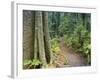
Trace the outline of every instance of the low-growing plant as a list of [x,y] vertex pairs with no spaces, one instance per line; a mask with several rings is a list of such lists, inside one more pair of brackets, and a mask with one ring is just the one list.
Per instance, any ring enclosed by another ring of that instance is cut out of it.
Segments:
[[52,52],[58,54],[60,50],[59,40],[57,38],[53,38],[50,42],[51,42],[51,48]]
[[37,66],[42,65],[42,62],[41,61],[37,59],[32,59],[34,60],[24,60],[24,66],[29,66],[26,68],[30,69],[33,65],[34,70]]
[[24,60],[24,66],[31,64],[32,61],[30,60]]

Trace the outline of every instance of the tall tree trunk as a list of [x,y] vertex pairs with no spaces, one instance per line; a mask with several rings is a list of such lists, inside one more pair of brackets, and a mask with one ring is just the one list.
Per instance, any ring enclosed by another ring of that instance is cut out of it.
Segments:
[[[38,34],[37,36],[38,30],[38,25],[37,27],[38,23],[36,22],[37,20],[36,15],[35,17],[35,24],[34,37],[34,59],[37,59],[38,57],[38,51],[37,47],[38,49],[37,42],[37,38]],[[34,13],[35,13],[35,12],[34,11]]]
[[52,54],[50,42],[49,40],[50,40],[49,32],[48,23],[48,12],[43,12],[43,25],[44,29],[43,27],[44,33],[44,40],[45,46],[45,50],[47,61],[48,63],[52,63]]
[[46,63],[46,59],[44,47],[44,41],[43,34],[44,36],[43,31],[42,17],[42,12],[40,11],[36,11],[35,16],[35,21],[36,19],[35,23],[38,29],[38,37],[39,51],[39,55],[41,62],[42,60],[43,66],[44,67],[46,67],[47,61]]
[[34,24],[34,20],[33,15],[31,11],[24,10],[23,13],[23,57],[24,61],[26,59],[31,59],[33,57],[34,49],[33,51],[34,46],[34,42],[33,44],[34,38],[33,39],[34,34],[33,36]]

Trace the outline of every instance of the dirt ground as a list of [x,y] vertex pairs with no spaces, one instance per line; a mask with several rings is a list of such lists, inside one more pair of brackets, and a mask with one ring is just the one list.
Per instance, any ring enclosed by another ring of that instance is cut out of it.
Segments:
[[76,52],[72,50],[73,49],[68,48],[66,44],[65,44],[63,39],[61,39],[60,44],[61,53],[65,55],[67,59],[68,63],[69,64],[64,66],[66,67],[67,66],[71,67],[80,66],[85,66],[85,59],[82,54],[78,53],[74,53]]

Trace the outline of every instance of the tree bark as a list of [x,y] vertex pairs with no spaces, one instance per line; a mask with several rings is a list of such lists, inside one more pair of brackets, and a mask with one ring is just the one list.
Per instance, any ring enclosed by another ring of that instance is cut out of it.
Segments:
[[[37,59],[38,56],[38,51],[37,51],[38,49],[37,49],[38,47],[37,47],[37,36],[38,36],[37,33],[38,33],[38,26],[37,25],[39,24],[36,22],[37,21],[37,17],[35,16],[35,31],[34,31],[34,59]],[[36,12],[35,12],[36,13]],[[35,15],[36,15],[36,14]]]
[[[34,45],[33,39],[34,41],[33,35],[34,37],[33,32],[34,24],[31,24],[35,22],[34,21],[33,15],[31,11],[24,10],[23,13],[23,57],[24,61],[26,59],[31,59],[33,57],[34,49],[33,51]],[[32,18],[33,18],[33,19],[32,20]]]
[[44,40],[45,46],[45,50],[47,61],[48,63],[52,63],[52,54],[50,42],[49,40],[50,40],[49,32],[48,23],[48,12],[43,12],[43,25],[44,29],[43,27],[44,35]]
[[43,28],[42,17],[42,12],[40,11],[36,11],[35,18],[36,22],[35,20],[38,30],[38,39],[39,51],[39,55],[41,62],[42,60],[43,66],[41,67],[46,67],[47,62],[46,61],[45,51],[44,46],[44,41],[43,34],[44,36],[43,32]]

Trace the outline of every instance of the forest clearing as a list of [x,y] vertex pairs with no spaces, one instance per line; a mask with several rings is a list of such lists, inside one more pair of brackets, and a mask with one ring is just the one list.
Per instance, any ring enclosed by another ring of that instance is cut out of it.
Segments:
[[23,10],[23,65],[23,69],[32,69],[51,68],[56,68],[71,67],[90,66],[91,64],[91,17],[90,13],[80,13],[62,12],[53,12],[43,11],[39,11]]

